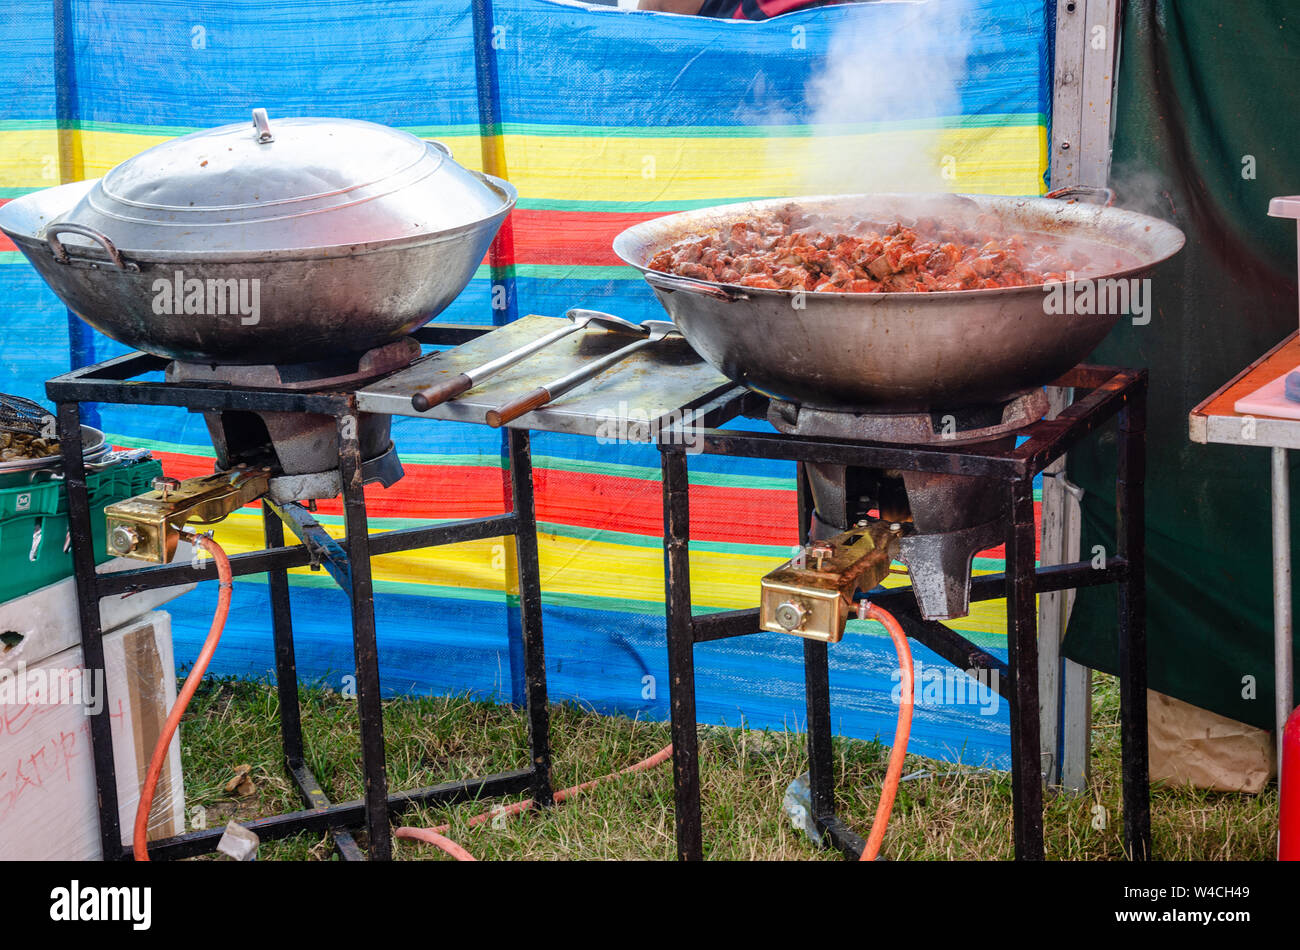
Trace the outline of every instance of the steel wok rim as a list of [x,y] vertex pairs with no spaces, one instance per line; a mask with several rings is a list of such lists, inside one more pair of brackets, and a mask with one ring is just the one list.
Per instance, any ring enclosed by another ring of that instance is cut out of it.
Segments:
[[[134,262],[154,264],[252,264],[272,262],[316,261],[411,249],[455,241],[504,219],[514,208],[518,199],[517,190],[507,181],[485,173],[473,172],[502,193],[504,200],[501,206],[487,216],[447,229],[368,243],[327,245],[258,251],[242,250],[202,251],[137,250],[117,244],[117,249],[122,258]],[[77,197],[38,232],[19,231],[0,223],[0,230],[17,244],[38,250],[48,251],[49,247],[44,235],[49,227],[63,222],[60,218],[76,205]],[[64,244],[77,250],[75,260],[112,263],[102,249],[92,244]],[[98,178],[79,183],[92,189]]]
[[[1067,280],[1004,288],[986,288],[950,291],[882,291],[866,293],[804,290],[781,290],[683,277],[705,288],[722,291],[735,300],[750,297],[785,299],[800,295],[821,300],[851,300],[857,305],[878,306],[890,301],[903,303],[923,299],[941,300],[952,299],[970,300],[994,296],[1018,296],[1018,292],[1043,294],[1047,288],[1073,286],[1092,281],[1126,279],[1149,272],[1153,267],[1178,253],[1187,241],[1181,229],[1165,221],[1121,208],[1107,208],[1112,216],[1141,216],[1176,234],[1175,246],[1160,256],[1125,269]],[[621,261],[644,274],[663,274],[669,277],[678,276],[668,272],[655,270],[646,263],[633,259],[626,245],[649,231],[661,228],[672,219],[711,213],[735,212],[737,220],[746,214],[760,212],[790,204],[889,198],[940,199],[944,197],[979,201],[992,199],[1041,207],[1068,207],[1078,202],[1041,197],[928,193],[912,194],[870,194],[805,196],[730,203],[684,211],[638,223],[625,229],[614,238],[612,248]],[[1093,237],[1093,242],[1131,253],[1135,252]],[[687,287],[673,288],[653,288],[658,292],[691,292]],[[652,246],[656,253],[669,245],[655,242]],[[1081,222],[1077,229],[1086,238],[1088,228]]]

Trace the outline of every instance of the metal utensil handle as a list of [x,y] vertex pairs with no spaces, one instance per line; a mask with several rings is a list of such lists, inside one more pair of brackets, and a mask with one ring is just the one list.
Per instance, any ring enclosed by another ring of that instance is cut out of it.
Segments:
[[552,393],[545,387],[539,387],[530,392],[486,413],[485,420],[490,426],[497,428],[531,411],[542,407],[554,398]]
[[473,387],[474,382],[468,375],[461,373],[419,391],[412,396],[412,405],[417,411],[424,412],[438,405],[455,398]]
[[114,265],[121,270],[138,269],[135,265],[125,262],[117,248],[107,236],[89,226],[73,223],[53,223],[46,229],[46,240],[56,261],[61,264],[69,264],[72,260],[62,242],[58,240],[57,234],[66,232],[78,234],[90,238],[101,245]]
[[690,278],[686,278],[657,271],[644,271],[643,276],[652,287],[669,292],[679,291],[702,295],[710,296],[727,301],[748,300],[747,294],[731,291],[719,286]]
[[575,321],[585,318],[590,319],[597,318],[606,319],[616,323],[620,322],[624,319],[604,311],[595,310],[587,308],[571,308],[565,312],[565,318]]
[[257,130],[257,141],[261,144],[269,143],[273,141],[274,137],[269,124],[269,118],[265,108],[255,108],[252,112],[252,121]]
[[1077,185],[1069,185],[1048,192],[1044,197],[1059,200],[1072,197],[1088,199],[1104,199],[1104,201],[1092,201],[1107,207],[1112,207],[1116,199],[1116,194],[1114,190],[1108,187]]
[[663,338],[648,337],[632,343],[593,361],[552,382],[545,387],[551,394],[552,399],[557,398],[642,349]]
[[132,450],[112,450],[102,460],[95,462],[86,461],[85,469],[92,471],[101,471],[120,464],[130,464],[150,458],[151,454],[151,449],[136,449]]
[[[642,339],[593,361],[558,379],[494,410],[489,411],[486,417],[489,425],[497,427],[518,417],[529,411],[537,409],[556,399],[641,349],[661,340],[662,336]],[[493,422],[494,417],[499,421]]]
[[522,346],[467,372],[472,381],[477,384],[559,340],[583,328],[580,324],[569,324],[560,327]]
[[456,397],[501,371],[510,367],[555,342],[583,328],[584,324],[571,323],[560,327],[520,347],[464,373],[419,391],[412,398],[413,408],[422,412]]

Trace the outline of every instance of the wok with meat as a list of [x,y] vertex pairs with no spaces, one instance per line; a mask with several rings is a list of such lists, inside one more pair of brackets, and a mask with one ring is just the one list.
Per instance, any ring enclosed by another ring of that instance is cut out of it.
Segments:
[[1124,256],[1113,249],[1066,247],[1041,235],[1000,232],[1001,219],[987,214],[976,219],[973,227],[951,226],[929,217],[908,224],[898,220],[882,225],[868,222],[842,223],[843,230],[833,230],[806,219],[792,204],[771,215],[734,221],[728,227],[691,234],[658,251],[648,263],[651,269],[697,280],[765,289],[844,293],[927,292],[996,289],[1039,285],[1088,273],[1124,269]]
[[998,403],[1025,389],[1045,385],[1088,356],[1122,315],[1115,307],[1055,306],[1052,291],[1096,277],[1129,286],[1182,247],[1183,233],[1166,222],[1127,210],[1045,198],[939,194],[859,194],[756,201],[691,210],[638,223],[619,234],[612,245],[619,258],[640,271],[695,352],[727,377],[769,396],[804,407],[840,411],[903,412]]

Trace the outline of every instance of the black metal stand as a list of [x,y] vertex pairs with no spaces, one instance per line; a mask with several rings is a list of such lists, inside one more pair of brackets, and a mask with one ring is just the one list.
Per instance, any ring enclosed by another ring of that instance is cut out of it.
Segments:
[[[105,669],[98,602],[101,598],[217,577],[213,563],[152,566],[103,575],[96,574],[80,425],[81,402],[177,406],[196,411],[245,410],[327,414],[338,420],[345,534],[343,543],[332,539],[301,505],[263,504],[265,550],[231,556],[234,575],[268,574],[285,767],[304,802],[304,810],[244,823],[266,841],[300,833],[330,831],[342,859],[365,858],[351,831],[365,826],[370,859],[389,860],[392,850],[390,817],[414,806],[530,792],[539,805],[551,805],[549,726],[529,433],[511,430],[508,442],[511,510],[499,515],[372,534],[368,531],[355,393],[267,390],[208,385],[142,382],[135,378],[164,368],[166,359],[134,353],[55,378],[47,383],[47,395],[57,406],[58,434],[63,454],[84,661],[88,671]],[[372,556],[507,535],[516,537],[530,760],[525,769],[394,793],[388,790],[370,560]],[[332,804],[305,763],[287,571],[304,565],[323,566],[350,598],[364,788],[363,800]],[[108,701],[90,721],[102,849],[106,861],[133,857],[122,843]],[[214,850],[224,830],[214,827],[149,843],[150,858],[182,858]],[[455,346],[491,328],[443,325],[419,331],[420,342]],[[298,537],[300,544],[285,546],[284,525]]]
[[[907,634],[963,670],[997,670],[999,690],[1010,706],[1014,844],[1017,859],[1040,860],[1044,857],[1038,694],[1036,594],[1106,584],[1118,585],[1124,833],[1131,858],[1142,860],[1150,856],[1149,778],[1147,757],[1144,512],[1146,371],[1080,365],[1051,385],[1076,388],[1077,401],[1053,420],[1041,420],[1019,431],[1023,444],[1000,453],[931,445],[914,447],[708,428],[700,432],[703,453],[989,477],[1005,482],[1009,500],[1005,573],[974,578],[970,601],[1007,598],[1008,661],[1006,665],[941,623],[921,619],[910,586],[872,593],[872,600],[895,615]],[[703,857],[693,649],[696,643],[758,633],[757,608],[692,617],[689,566],[688,458],[683,443],[668,433],[660,441],[665,519],[664,549],[678,857],[695,861]],[[1035,569],[1034,478],[1071,446],[1113,417],[1118,415],[1117,550],[1101,569],[1084,562]],[[815,822],[830,843],[852,858],[860,856],[864,842],[835,815],[827,643],[806,640],[804,649],[811,793]],[[811,503],[801,464],[799,489],[801,541],[806,541]]]

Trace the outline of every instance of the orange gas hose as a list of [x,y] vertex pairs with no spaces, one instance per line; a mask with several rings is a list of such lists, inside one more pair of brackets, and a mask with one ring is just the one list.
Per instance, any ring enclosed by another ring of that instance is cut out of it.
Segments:
[[863,862],[875,860],[879,853],[901,778],[910,732],[914,699],[914,676],[912,660],[906,635],[897,621],[889,612],[868,601],[864,601],[865,609],[859,616],[880,622],[889,633],[897,653],[901,672],[901,687],[898,719],[894,744],[891,749],[886,776],[872,827],[860,858]]
[[[233,586],[233,578],[228,557],[214,539],[197,535],[196,542],[210,554],[216,563],[219,581],[219,597],[209,633],[166,721],[154,749],[141,791],[134,828],[133,849],[135,861],[148,861],[147,836],[149,814],[171,740],[210,663],[222,635],[229,610]],[[894,617],[882,608],[867,601],[863,617],[881,622],[890,634],[898,655],[902,677],[898,723],[880,801],[861,860],[874,860],[878,855],[901,778],[913,711],[914,681],[912,661],[906,635]],[[649,757],[619,771],[555,792],[553,801],[560,803],[611,779],[657,766],[672,757],[671,744]],[[444,824],[431,829],[403,826],[396,830],[395,837],[431,843],[461,861],[476,860],[464,848],[444,836],[450,825]],[[535,807],[535,800],[530,799],[476,815],[467,823],[472,827],[490,821],[498,815],[513,816]]]
[[201,681],[220,640],[229,610],[232,592],[232,574],[228,557],[219,545],[209,537],[199,535],[194,540],[208,552],[216,563],[219,581],[218,601],[209,633],[166,721],[153,751],[141,792],[134,826],[133,853],[136,861],[148,861],[147,844],[148,820],[156,789],[168,752],[168,748],[182,717]]
[[[890,634],[898,656],[901,672],[900,708],[894,743],[890,755],[884,785],[871,830],[860,859],[866,861],[875,860],[879,853],[900,782],[910,733],[914,699],[914,674],[911,654],[906,635],[891,613],[865,600],[865,609],[859,616],[881,622]],[[461,861],[476,861],[474,857],[458,844],[444,836],[451,824],[443,824],[431,829],[403,826],[394,831],[397,838],[422,841],[433,845]],[[671,757],[673,748],[669,745],[652,756],[625,769],[555,793],[554,800],[559,803],[603,782],[632,772],[654,767]],[[469,820],[468,825],[472,827],[485,823],[498,815],[513,816],[534,807],[535,802],[530,799],[477,815]]]
[[[397,838],[422,841],[432,844],[461,861],[475,861],[476,859],[455,842],[445,837],[443,833],[450,829],[450,824],[443,824],[431,829],[425,829],[408,826],[399,827],[394,833]],[[553,798],[556,803],[562,802],[596,786],[601,783],[624,775],[654,767],[668,760],[672,754],[672,745],[670,744],[649,757],[621,770],[578,785],[555,792]],[[467,824],[472,827],[482,824],[501,815],[510,817],[535,807],[535,800],[529,799],[476,815]]]

